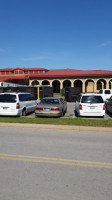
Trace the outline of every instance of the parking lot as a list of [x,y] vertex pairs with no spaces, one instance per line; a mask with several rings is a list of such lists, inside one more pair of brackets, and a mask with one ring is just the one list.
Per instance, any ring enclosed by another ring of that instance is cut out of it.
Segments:
[[[75,103],[73,102],[67,102],[67,113],[62,117],[67,117],[72,118],[76,117],[74,113]],[[111,114],[107,114],[106,112],[104,119],[112,119],[112,115]],[[32,114],[27,115],[27,117],[35,117],[35,113],[30,113]]]

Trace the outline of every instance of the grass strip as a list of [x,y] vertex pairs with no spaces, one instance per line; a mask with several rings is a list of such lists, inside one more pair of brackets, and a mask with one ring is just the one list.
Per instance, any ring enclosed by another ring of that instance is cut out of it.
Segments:
[[37,117],[39,118],[27,117],[0,117],[0,122],[11,123],[22,123],[39,124],[45,124],[62,125],[70,125],[77,126],[75,125],[82,126],[86,126],[103,127],[112,127],[112,120],[110,119],[94,119],[88,118],[90,119],[86,118],[41,118]]

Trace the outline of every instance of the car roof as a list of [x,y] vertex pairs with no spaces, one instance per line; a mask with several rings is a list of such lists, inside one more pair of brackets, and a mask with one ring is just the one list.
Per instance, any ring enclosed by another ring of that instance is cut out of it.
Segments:
[[3,92],[5,93],[0,93],[0,95],[3,94],[1,95],[6,94],[11,94],[15,95],[20,94],[31,94],[27,92]]
[[89,95],[97,96],[101,96],[101,94],[97,93],[81,93],[81,96],[91,96]]
[[41,98],[44,99],[60,99],[62,97],[43,97],[45,98]]

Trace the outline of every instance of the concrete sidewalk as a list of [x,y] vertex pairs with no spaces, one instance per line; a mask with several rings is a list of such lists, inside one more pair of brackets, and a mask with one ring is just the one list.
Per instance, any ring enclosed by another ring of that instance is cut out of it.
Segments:
[[76,126],[62,125],[58,125],[42,124],[30,124],[14,123],[0,123],[0,127],[9,128],[27,128],[42,129],[49,129],[53,130],[51,129],[58,130],[67,130],[71,131],[69,130],[74,131],[83,131],[87,132],[88,131],[95,132],[99,132],[112,133],[112,128],[110,127],[97,127],[81,126]]

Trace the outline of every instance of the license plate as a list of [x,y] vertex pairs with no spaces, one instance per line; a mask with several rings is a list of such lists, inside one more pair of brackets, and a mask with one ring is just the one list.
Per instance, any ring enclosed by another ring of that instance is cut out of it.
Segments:
[[95,107],[91,106],[90,109],[95,109]]
[[44,108],[45,111],[50,111],[50,109],[48,108]]
[[9,108],[7,107],[3,107],[4,110],[7,110]]

